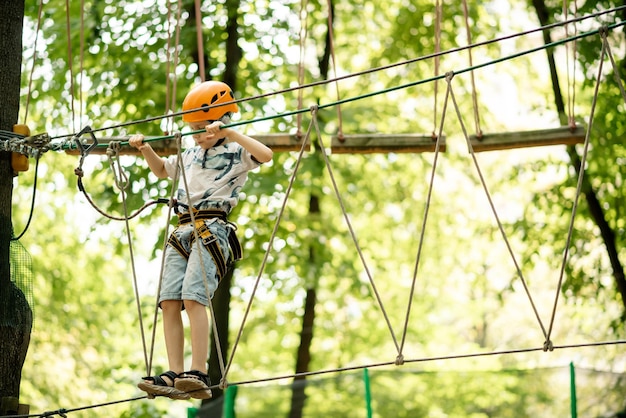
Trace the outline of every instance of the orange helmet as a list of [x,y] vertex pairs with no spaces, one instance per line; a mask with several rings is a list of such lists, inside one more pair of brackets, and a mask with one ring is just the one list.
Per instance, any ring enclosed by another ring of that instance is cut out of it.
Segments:
[[195,87],[188,93],[183,102],[182,107],[183,111],[187,111],[200,108],[225,103],[229,104],[209,108],[183,114],[183,121],[190,123],[191,122],[215,121],[221,119],[225,114],[230,112],[234,113],[238,112],[238,107],[236,103],[229,103],[234,100],[233,92],[227,84],[217,81],[205,81]]

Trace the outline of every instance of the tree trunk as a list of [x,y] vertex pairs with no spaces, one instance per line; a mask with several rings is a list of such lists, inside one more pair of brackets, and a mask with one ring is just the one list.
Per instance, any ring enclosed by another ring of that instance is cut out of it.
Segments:
[[[299,374],[308,372],[311,359],[311,347],[313,335],[315,316],[315,308],[317,299],[316,286],[316,280],[311,287],[307,288],[300,340],[300,344],[297,353],[295,374]],[[295,378],[292,387],[292,397],[289,418],[302,418],[304,408],[306,401],[306,377],[300,376]],[[330,0],[328,13],[330,14],[329,25],[326,32],[325,41],[325,46],[323,54],[318,61],[321,77],[327,80],[330,67],[330,58],[332,54],[332,30],[331,26],[334,21],[334,2]],[[309,213],[318,216],[321,214],[319,202],[319,197],[312,192],[310,199]],[[316,260],[316,256],[313,248],[311,248],[309,258],[309,265],[315,265]]]
[[[584,195],[592,217],[600,230],[611,264],[616,285],[616,290],[620,294],[624,308],[622,318],[626,320],[626,278],[623,266],[620,261],[618,255],[618,250],[615,243],[615,233],[607,221],[604,214],[601,203],[598,198],[587,177],[583,177],[582,192]],[[564,126],[567,122],[566,111],[558,80],[553,52],[552,48],[546,49],[552,81],[553,91],[555,99],[555,103],[561,122]],[[550,14],[544,0],[533,0],[533,5],[536,11],[540,24],[545,26],[551,23],[549,18]],[[581,169],[581,158],[578,154],[574,146],[568,146],[567,151],[572,165],[578,174]],[[544,43],[547,44],[552,42],[550,32],[544,29],[543,33]],[[622,60],[622,66],[626,61]]]
[[[0,336],[0,397],[2,401],[0,415],[14,414],[18,412],[18,404],[21,373],[29,344],[32,325],[32,312],[22,291],[11,282],[10,255],[10,243],[12,235],[11,204],[12,197],[13,171],[11,167],[11,153],[2,151],[0,155]],[[24,0],[5,0],[1,2],[0,25],[0,50],[3,56],[0,72],[0,97],[4,98],[0,111],[0,130],[11,131],[18,118],[20,95],[20,81],[24,8]]]
[[229,85],[234,92],[238,90],[237,81],[238,68],[243,55],[242,51],[238,44],[239,36],[239,20],[240,16],[239,12],[240,4],[240,0],[226,0],[226,7],[228,11],[228,18],[226,28],[227,35],[226,44],[226,61],[225,72],[222,80],[228,85]]
[[[297,352],[295,372],[297,374],[308,372],[311,359],[311,354],[310,349],[312,344],[315,316],[315,309],[317,298],[315,284],[307,289],[300,338],[300,344]],[[304,408],[306,401],[306,377],[302,376],[296,376],[292,386],[292,394],[289,418],[298,418],[302,417]],[[314,216],[319,216],[320,212],[319,199],[314,193],[310,198],[310,204],[309,213]],[[316,254],[312,246],[309,252],[309,265],[315,265],[316,261]]]

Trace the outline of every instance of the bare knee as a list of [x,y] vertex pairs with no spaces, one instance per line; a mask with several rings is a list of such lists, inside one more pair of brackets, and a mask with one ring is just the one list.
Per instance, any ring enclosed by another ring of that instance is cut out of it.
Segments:
[[184,303],[185,309],[189,312],[193,312],[201,310],[205,310],[205,306],[202,304],[196,301],[190,300],[185,300]]
[[165,312],[180,312],[182,309],[182,301],[178,300],[165,300],[160,303],[160,306],[164,313]]

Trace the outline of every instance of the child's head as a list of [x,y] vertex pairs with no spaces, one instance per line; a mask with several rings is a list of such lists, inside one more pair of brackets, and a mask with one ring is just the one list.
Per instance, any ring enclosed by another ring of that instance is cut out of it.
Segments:
[[[201,109],[196,111],[183,114],[183,120],[188,123],[193,124],[201,122],[211,122],[221,120],[226,116],[230,117],[234,113],[238,112],[238,108],[237,104],[233,102],[234,98],[233,92],[227,84],[217,81],[207,81],[198,85],[191,89],[185,98],[182,105],[183,111],[189,111],[195,109]],[[226,103],[227,103],[227,104],[206,109],[199,108]]]

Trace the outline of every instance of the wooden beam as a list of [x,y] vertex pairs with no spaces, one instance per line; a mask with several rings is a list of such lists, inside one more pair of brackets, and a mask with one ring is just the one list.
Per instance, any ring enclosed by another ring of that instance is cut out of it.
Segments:
[[[264,135],[252,135],[253,137],[266,145],[276,152],[293,151],[300,151],[304,137],[301,138],[296,135],[284,134],[266,134]],[[153,149],[161,156],[175,155],[177,151],[175,139],[167,139],[151,140],[157,137],[146,137],[146,142],[149,142]],[[110,143],[115,142],[127,143],[130,137],[109,137],[97,138],[98,144],[88,154],[105,155]],[[136,148],[125,145],[120,150],[120,155],[142,155]],[[66,150],[66,153],[72,155],[81,155],[80,150],[74,148]],[[310,150],[310,145],[307,143],[305,151]],[[88,148],[89,143],[93,143],[91,140],[86,145]]]
[[[294,134],[251,134],[250,136],[266,145],[274,151],[280,152],[287,151],[300,151],[305,138],[306,137]],[[308,142],[305,147],[305,151],[310,151],[310,142]]]
[[492,134],[483,134],[480,139],[475,135],[470,136],[472,147],[475,152],[531,147],[555,145],[572,145],[584,142],[586,134],[586,128],[581,126],[572,127],[564,126],[559,128],[528,131],[498,133]]
[[[336,136],[332,136],[331,147],[331,151],[338,154],[353,153],[363,154],[370,153],[411,153],[432,152],[436,151],[437,140],[436,136],[431,135],[409,134],[354,134],[350,135],[344,135],[342,139]],[[446,152],[445,135],[440,142],[440,151]]]

